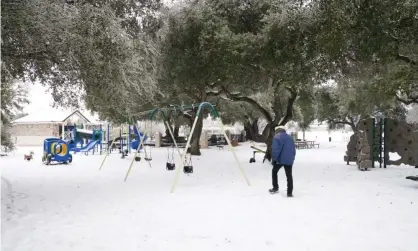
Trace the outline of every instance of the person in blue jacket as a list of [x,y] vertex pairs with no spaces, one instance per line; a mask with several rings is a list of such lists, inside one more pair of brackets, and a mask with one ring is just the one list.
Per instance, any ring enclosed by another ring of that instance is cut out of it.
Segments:
[[284,167],[287,179],[287,197],[293,197],[293,186],[292,167],[295,159],[296,151],[295,144],[293,138],[288,134],[286,132],[285,128],[281,126],[278,126],[275,128],[276,134],[273,139],[272,148],[272,163],[273,167],[272,172],[272,180],[273,188],[268,191],[271,193],[276,193],[279,191],[278,180],[278,172],[282,166]]

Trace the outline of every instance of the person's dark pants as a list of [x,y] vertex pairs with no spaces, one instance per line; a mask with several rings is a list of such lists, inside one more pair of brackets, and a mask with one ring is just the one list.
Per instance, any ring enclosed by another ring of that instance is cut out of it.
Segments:
[[279,189],[278,182],[278,172],[280,169],[280,168],[284,166],[285,171],[287,180],[287,194],[292,194],[293,192],[293,184],[292,169],[292,165],[288,165],[276,164],[273,166],[272,173],[272,179],[273,189]]

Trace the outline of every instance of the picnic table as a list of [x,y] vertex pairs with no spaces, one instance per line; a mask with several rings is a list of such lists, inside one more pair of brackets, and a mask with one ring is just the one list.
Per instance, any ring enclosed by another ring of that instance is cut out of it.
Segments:
[[295,144],[297,149],[308,149],[315,148],[316,145],[319,149],[319,143],[317,143],[314,141],[296,141]]

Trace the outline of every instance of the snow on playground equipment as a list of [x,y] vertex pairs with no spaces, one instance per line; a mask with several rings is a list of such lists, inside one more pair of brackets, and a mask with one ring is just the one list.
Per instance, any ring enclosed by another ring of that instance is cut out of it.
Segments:
[[48,138],[44,140],[44,150],[42,160],[46,165],[48,165],[52,162],[56,162],[65,164],[73,162],[72,161],[72,156],[69,152],[69,148],[66,141],[62,140],[58,138]]
[[193,167],[190,149],[190,146],[185,153],[186,154],[184,158],[184,163],[183,172],[187,174],[189,174],[193,173]]
[[[101,155],[102,147],[102,143],[103,131],[100,129],[87,130],[74,127],[73,130],[73,140],[72,138],[73,144],[69,144],[70,150],[74,152],[75,153],[81,152],[86,154],[87,155],[89,151],[93,152],[98,151]],[[83,146],[84,139],[85,140],[87,140],[87,144]]]
[[[139,140],[143,134],[144,133],[139,133],[135,126],[131,129],[131,125],[127,125],[127,128],[125,133],[124,130],[124,126],[122,125],[119,131],[119,137],[114,139],[112,142],[110,149],[110,151],[118,140],[119,142],[119,153],[121,154],[121,158],[123,159],[131,153],[131,150],[136,150],[139,146],[141,150],[143,146],[140,146],[140,142]],[[124,146],[126,146],[126,149],[124,149]],[[143,139],[146,140],[146,137]]]
[[[237,156],[233,147],[227,135],[223,124],[216,110],[213,105],[207,102],[203,102],[198,105],[187,106],[171,106],[168,108],[157,108],[151,111],[143,112],[140,114],[145,114],[151,112],[150,121],[154,121],[153,120],[156,114],[160,114],[165,125],[168,130],[179,155],[181,160],[181,168],[176,170],[175,178],[172,185],[171,189],[171,193],[173,193],[178,182],[179,178],[180,170],[183,170],[184,173],[188,174],[193,172],[193,168],[191,160],[191,154],[186,152],[189,150],[191,139],[197,123],[199,116],[204,115],[201,113],[203,108],[209,107],[212,115],[216,121],[220,123],[223,134],[229,146],[235,160],[242,175],[248,186],[250,186],[250,183],[246,175],[244,170],[241,166]],[[182,153],[181,153],[173,133],[171,127],[168,122],[164,111],[179,111],[184,112],[184,109],[190,109],[194,110],[197,108],[195,120],[194,121],[190,133],[190,137],[188,137],[186,145]],[[140,145],[135,152],[128,169],[124,181],[126,182],[132,169],[133,164],[139,152],[140,148],[144,146],[144,141],[145,135],[140,136]],[[109,151],[108,150],[99,168],[101,170],[108,155]],[[166,166],[166,170],[174,170],[175,165],[171,168],[167,168],[168,164]],[[147,152],[144,148],[145,157],[147,157]],[[146,161],[149,163],[151,161]]]
[[[133,131],[135,135],[135,137],[130,143],[131,149],[136,150],[139,148],[140,151],[142,148],[141,141],[141,137],[144,142],[148,139],[144,133],[139,133],[136,126],[133,126]],[[136,161],[140,161],[141,159],[141,157],[139,156],[137,156],[133,159]],[[148,157],[146,160],[149,159]],[[129,127],[130,129],[130,126]]]
[[[154,118],[158,113],[159,112],[165,125],[167,129],[168,128],[170,136],[173,141],[173,142],[182,161],[184,162],[183,158],[181,158],[181,153],[178,147],[178,145],[170,126],[166,118],[166,116],[164,110],[157,108],[151,111],[150,120],[152,122]],[[166,167],[166,169],[170,171],[175,169],[175,164],[173,163],[169,163],[169,160],[167,160]],[[127,179],[129,175],[133,165],[133,160],[132,160],[125,177],[124,181],[126,182]],[[136,157],[137,151],[134,156],[134,158]],[[174,112],[176,112],[176,108],[174,108]],[[146,152],[144,147],[145,156]],[[171,157],[174,159],[174,156]]]
[[[357,163],[359,170],[366,171],[370,168],[375,168],[375,162],[378,161],[380,168],[386,168],[387,165],[400,165],[402,164],[414,166],[418,169],[418,132],[413,127],[407,123],[388,118],[377,119],[373,118],[369,118],[361,121],[358,124],[357,132],[351,136],[350,140],[347,146],[347,151],[344,160],[348,163],[354,161]],[[397,160],[390,160],[389,156],[389,152],[396,153],[401,157]]]
[[[141,157],[136,155],[142,149],[144,149],[145,156],[147,156],[147,154],[144,148],[144,142],[146,139],[146,137],[144,133],[139,133],[136,126],[133,126],[133,131],[135,135],[135,139],[132,140],[129,145],[132,149],[136,150],[133,158],[132,161],[140,161]],[[112,142],[108,148],[99,168],[99,172],[102,169],[106,160],[118,138],[113,138]],[[121,139],[121,146],[120,153],[124,154],[123,149],[123,142]],[[120,134],[120,139],[122,134],[122,129],[121,127]],[[128,126],[129,130],[128,131],[130,134],[130,126]],[[126,155],[129,152],[125,151]],[[152,167],[150,163],[149,162],[149,166]]]
[[[203,111],[201,110],[208,106],[212,115],[216,120],[218,122],[220,122],[221,128],[224,136],[238,165],[238,168],[243,176],[248,186],[250,186],[250,183],[246,175],[244,170],[241,166],[234,149],[231,143],[229,138],[226,133],[224,126],[221,119],[220,118],[218,113],[212,104],[211,104],[207,102],[202,102],[204,103],[199,104],[193,124],[190,132],[190,136],[187,141],[186,146],[184,150],[182,155],[179,156],[183,159],[182,160],[181,165],[183,165],[184,172],[189,172],[188,168],[184,169],[185,164],[187,164],[185,160],[182,158],[187,158],[186,153],[190,145],[190,142],[198,120],[199,116],[204,115],[200,113]],[[177,169],[175,179],[173,183],[171,188],[171,192],[174,192],[177,183],[179,178],[179,170],[181,169]]]
[[[151,161],[152,159],[152,147],[149,145],[147,145],[143,144],[144,150],[144,152],[146,152],[150,154],[145,154],[147,155],[143,158],[147,161]],[[145,127],[144,131],[143,140],[144,143],[146,141],[148,137],[145,135],[146,129]],[[138,128],[134,127],[134,132],[135,130],[137,135],[138,134],[140,136],[143,134],[138,133],[137,129]],[[151,120],[151,126],[150,131],[152,134],[152,122]],[[138,145],[140,145],[139,143],[138,141]],[[140,138],[142,138],[141,137],[137,137]],[[151,138],[150,136],[149,138]],[[146,128],[146,125],[145,126]]]
[[[175,145],[173,144],[169,147],[167,147],[167,156],[166,169],[170,171],[175,170],[174,152]],[[170,150],[171,148],[171,152]]]
[[[120,142],[120,150],[121,158],[124,159],[130,152],[130,146],[129,141],[130,143],[130,127],[128,124],[128,129],[126,134],[124,134],[123,130],[123,126],[121,127],[120,132],[120,138],[119,136]],[[123,146],[126,145],[126,149],[124,150]],[[125,142],[127,143],[124,143]]]
[[[265,155],[266,151],[262,150],[261,149],[254,146],[252,146],[250,147],[255,150],[253,152],[253,156],[254,157],[250,158],[249,163],[254,163],[256,162],[255,155],[257,153],[264,153]],[[263,163],[265,162],[265,158],[263,158]]]
[[29,154],[24,154],[24,160],[25,160],[29,161],[33,159],[34,152],[32,151],[30,151]]

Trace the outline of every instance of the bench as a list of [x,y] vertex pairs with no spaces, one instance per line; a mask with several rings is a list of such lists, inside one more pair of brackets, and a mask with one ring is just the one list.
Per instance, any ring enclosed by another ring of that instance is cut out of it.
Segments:
[[217,147],[220,151],[222,149],[223,150],[224,149],[224,145],[217,145]]
[[304,149],[308,148],[308,144],[305,142],[295,142],[295,145],[297,149]]
[[319,143],[315,143],[314,141],[296,141],[295,144],[296,148],[299,149],[308,149],[315,148],[316,145],[319,149]]

